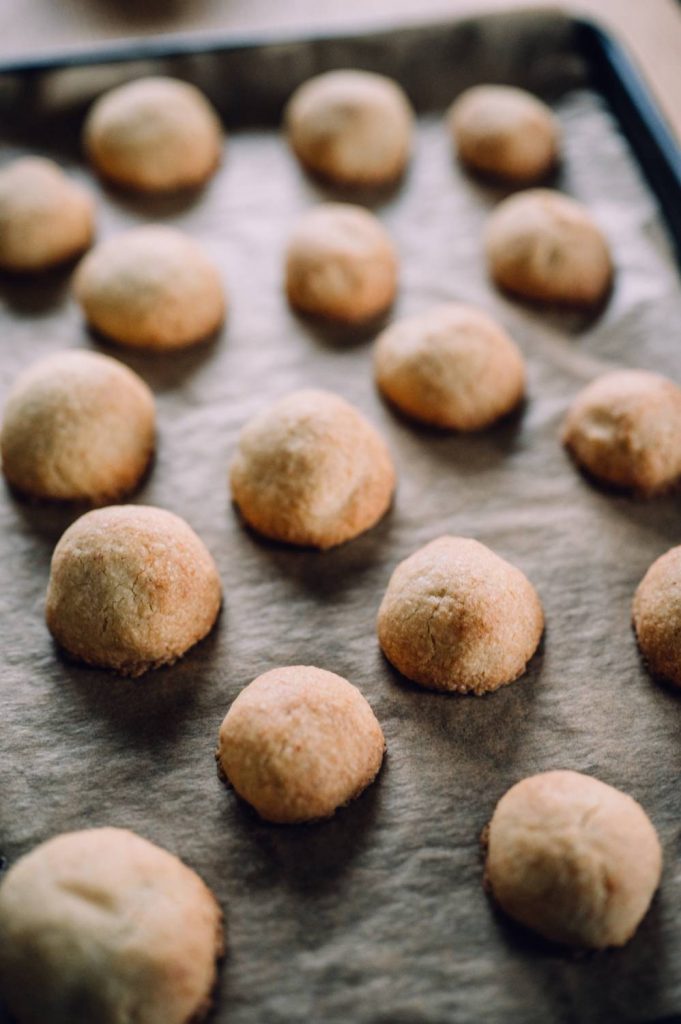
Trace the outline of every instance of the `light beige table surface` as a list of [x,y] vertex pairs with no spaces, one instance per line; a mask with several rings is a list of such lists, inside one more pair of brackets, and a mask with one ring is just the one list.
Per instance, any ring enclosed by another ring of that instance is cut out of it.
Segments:
[[[513,0],[0,0],[0,58],[79,46],[99,40],[182,31],[210,32],[369,24],[425,20],[514,6],[547,6],[546,0],[526,0],[521,5]],[[673,0],[569,0],[560,6],[588,13],[602,20],[626,42],[643,68],[666,115],[681,139],[681,6]]]

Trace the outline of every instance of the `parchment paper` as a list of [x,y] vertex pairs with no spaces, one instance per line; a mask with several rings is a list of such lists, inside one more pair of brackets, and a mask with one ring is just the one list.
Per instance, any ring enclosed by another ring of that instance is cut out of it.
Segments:
[[[289,314],[281,290],[282,247],[300,211],[327,195],[303,176],[275,131],[261,126],[234,131],[218,177],[193,201],[142,202],[99,187],[78,158],[75,142],[82,104],[104,81],[154,67],[82,71],[2,84],[6,131],[1,160],[29,148],[55,154],[98,194],[100,238],[154,216],[192,233],[220,263],[231,298],[230,322],[212,344],[162,359],[108,348],[150,382],[158,402],[160,444],[154,471],[134,500],[170,508],[186,518],[214,552],[224,582],[225,608],[214,634],[178,664],[134,682],[68,664],[57,655],[43,622],[43,601],[53,543],[81,510],[26,504],[1,490],[0,850],[8,863],[59,831],[109,824],[128,827],[183,856],[209,883],[226,912],[229,944],[213,1019],[221,1024],[532,1024],[652,1020],[681,1012],[681,873],[678,860],[681,697],[651,681],[641,665],[630,628],[631,595],[650,562],[681,539],[678,496],[644,503],[597,490],[576,473],[557,441],[560,420],[575,392],[598,373],[617,366],[644,367],[681,379],[681,301],[678,278],[653,200],[602,102],[584,86],[564,20],[535,19],[495,19],[353,43],[295,44],[164,65],[209,87],[231,122],[273,119],[291,85],[321,67],[353,63],[399,73],[424,112],[413,165],[401,188],[374,207],[400,246],[402,282],[396,317],[451,298],[477,303],[501,319],[521,346],[529,363],[529,397],[523,412],[491,431],[467,437],[419,429],[398,419],[380,402],[372,382],[370,341],[320,329]],[[666,854],[662,888],[635,938],[623,950],[582,958],[549,948],[496,915],[483,891],[479,835],[503,791],[525,775],[560,766],[591,773],[640,799],[659,831]],[[565,166],[555,184],[588,204],[612,243],[618,276],[610,302],[596,321],[524,307],[497,294],[487,281],[480,248],[481,227],[501,193],[474,183],[452,161],[440,109],[464,84],[491,76],[565,93],[554,101],[565,132]],[[241,526],[229,503],[225,472],[240,427],[255,411],[292,389],[312,385],[334,389],[359,406],[387,436],[399,471],[399,487],[393,511],[371,533],[323,555],[260,541]],[[271,666],[312,663],[345,675],[365,692],[385,730],[389,752],[377,784],[328,823],[291,829],[262,824],[219,783],[212,760],[219,724],[239,689]],[[487,698],[440,696],[420,690],[399,677],[381,657],[373,631],[376,609],[396,562],[445,531],[476,537],[521,567],[539,589],[548,622],[544,644],[523,679]],[[18,372],[41,356],[71,346],[92,347],[62,273],[37,283],[1,281],[0,388],[3,396]],[[219,89],[218,70],[254,104],[235,111],[234,92]]]

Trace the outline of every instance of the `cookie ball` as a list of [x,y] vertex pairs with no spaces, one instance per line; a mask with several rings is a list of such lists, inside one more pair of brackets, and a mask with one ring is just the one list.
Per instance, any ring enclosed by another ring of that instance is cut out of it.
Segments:
[[574,199],[548,189],[525,190],[502,201],[490,216],[485,232],[485,246],[489,272],[498,286],[518,296],[531,300],[574,306],[592,306],[603,300],[609,289],[613,271],[608,243],[586,208]]
[[542,608],[535,589],[521,571],[475,540],[444,535],[423,547],[399,564],[393,573],[379,610],[378,635],[382,650],[394,667],[410,680],[429,689],[478,694],[493,691],[521,676],[540,641],[544,623]]
[[128,347],[161,351],[186,347],[205,340],[222,325],[226,310],[226,299],[218,270],[200,246],[180,231],[161,225],[144,225],[113,237],[95,247],[78,268],[74,285],[76,297],[90,326],[107,338]]
[[102,177],[121,187],[147,193],[160,193],[198,187],[211,177],[219,164],[223,140],[222,128],[216,112],[203,94],[191,84],[171,78],[158,76],[139,79],[108,91],[94,103],[85,122],[84,145],[89,159]]
[[95,230],[94,202],[86,190],[66,176],[58,165],[49,159],[34,157],[26,157],[14,161],[0,170],[0,268],[7,271],[24,273],[41,272],[73,259],[90,246]]
[[310,78],[293,93],[285,112],[285,122],[290,144],[299,161],[308,171],[339,186],[359,187],[383,187],[395,182],[402,174],[409,159],[412,145],[413,112],[405,93],[395,81],[378,74],[356,70],[335,70]]
[[681,547],[674,547],[655,561],[650,567],[636,590],[633,606],[633,623],[640,651],[652,675],[681,687],[681,646],[679,639],[681,635]]
[[53,553],[46,605],[46,623],[56,642],[76,660],[133,677],[157,667],[173,663],[211,631],[221,604],[221,584],[214,561],[202,541],[182,518],[162,509],[143,506],[112,506],[87,513],[71,525],[60,539]]
[[262,818],[277,823],[296,823],[329,817],[339,808],[359,796],[378,774],[386,746],[381,728],[370,706],[359,690],[345,679],[331,672],[308,666],[294,666],[274,669],[258,677],[238,695],[222,724],[219,736],[218,759],[220,769],[240,797],[252,805]]
[[143,1021],[147,1024],[185,1024],[202,1019],[210,1008],[217,973],[216,962],[223,949],[222,915],[213,895],[197,874],[173,855],[133,833],[119,828],[101,828],[64,834],[43,843],[11,867],[0,887],[0,990],[17,1024],[95,1024],[120,1024],[124,1021]]
[[678,481],[681,474],[681,389],[670,380],[656,374],[640,370],[623,370],[606,374],[598,378],[579,393],[569,409],[562,431],[562,440],[575,461],[593,477],[605,483],[646,495],[651,495],[668,489]]
[[558,123],[548,106],[532,94],[522,89],[500,85],[481,85],[466,90],[452,105],[448,114],[448,123],[459,159],[470,170],[516,185],[525,185],[545,177],[559,160],[560,134]]
[[661,877],[662,853],[656,831],[640,805],[628,795],[589,776],[572,771],[550,771],[525,779],[512,787],[498,803],[489,826],[487,840],[486,880],[495,900],[508,915],[552,942],[594,950],[623,945],[631,938],[647,910]]
[[397,288],[398,262],[396,251],[387,233],[375,216],[365,209],[349,204],[328,203],[317,206],[302,217],[289,242],[286,257],[286,290],[290,306],[302,313],[350,325],[361,325],[384,314],[394,301]]
[[138,375],[114,359],[87,351],[69,350],[41,359],[21,374],[14,384],[5,403],[0,438],[3,472],[8,482],[19,491],[32,497],[68,501],[87,501],[98,504],[117,499],[131,492],[138,485],[148,466],[155,446],[155,406],[152,393]]
[[478,430],[488,426],[515,408],[523,398],[525,386],[524,360],[517,346],[500,326],[483,312],[462,304],[451,303],[433,308],[423,313],[394,323],[378,337],[374,353],[374,368],[377,385],[385,397],[406,415],[425,424],[465,431]]
[[384,515],[390,505],[395,486],[395,473],[388,449],[378,432],[356,409],[340,397],[327,391],[310,389],[289,394],[252,419],[242,430],[230,473],[232,496],[246,522],[264,536],[288,543],[325,549],[342,543],[369,529]]

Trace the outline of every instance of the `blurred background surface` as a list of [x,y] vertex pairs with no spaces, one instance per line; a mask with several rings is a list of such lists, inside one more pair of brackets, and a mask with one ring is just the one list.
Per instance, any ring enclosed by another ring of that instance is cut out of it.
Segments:
[[598,18],[626,42],[645,72],[669,121],[681,139],[681,6],[674,0],[567,0],[562,4],[549,5],[543,0],[407,0],[0,0],[0,58],[76,48],[102,40],[177,32],[207,34],[273,31],[394,23],[458,16],[511,7],[536,7],[559,6]]

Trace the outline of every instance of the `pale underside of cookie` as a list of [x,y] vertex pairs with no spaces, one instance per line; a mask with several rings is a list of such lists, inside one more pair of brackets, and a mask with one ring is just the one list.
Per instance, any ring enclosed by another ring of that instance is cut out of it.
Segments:
[[423,313],[394,323],[378,337],[374,353],[374,367],[377,384],[383,395],[409,417],[434,426],[465,431],[483,429],[517,407],[524,395],[525,381],[524,361],[518,348],[504,330],[482,311],[456,302],[432,308]]
[[386,512],[391,502],[395,484],[395,473],[388,449],[378,432],[359,412],[339,396],[326,391],[306,390],[288,395],[250,421],[241,432],[237,451],[230,468],[230,481],[233,498],[245,520],[258,532],[269,538],[297,545],[328,548],[349,540],[373,526]]
[[221,772],[240,797],[253,806],[260,816],[275,823],[292,824],[326,818],[357,797],[375,778],[381,766],[385,748],[383,733],[370,706],[359,690],[343,678],[331,672],[308,666],[292,666],[272,670],[254,680],[237,697],[221,726],[217,756]]
[[211,1006],[219,959],[224,947],[222,914],[211,892],[197,874],[172,854],[123,829],[103,828],[58,836],[33,850],[11,868],[0,887],[0,988],[18,1024],[91,1024],[116,1024],[133,1020],[151,1024],[194,1024],[205,1016]]
[[503,200],[491,214],[485,229],[484,240],[489,272],[496,283],[502,288],[525,299],[576,307],[593,307],[605,298],[610,288],[613,272],[611,256],[607,241],[587,209],[574,199],[549,189],[529,189]]
[[226,309],[226,297],[218,269],[200,246],[180,231],[161,225],[145,225],[111,238],[95,247],[79,266],[74,283],[75,294],[91,327],[109,339],[126,346],[161,351],[187,347],[205,340],[217,330],[224,320]]
[[402,175],[410,156],[413,125],[413,113],[404,91],[391,79],[364,71],[342,70],[328,72],[307,81],[296,90],[286,107],[285,120],[289,141],[297,157],[308,171],[337,185],[353,187],[384,187],[393,183]]
[[606,374],[598,378],[579,393],[570,407],[562,429],[562,441],[577,464],[599,482],[643,496],[653,496],[665,492],[678,485],[681,474],[681,389],[673,382],[657,374],[639,370],[621,370]]
[[633,605],[633,624],[640,651],[652,675],[676,686],[681,686],[681,547],[677,546],[665,553],[650,566],[636,590]]
[[222,128],[217,114],[204,95],[192,84],[161,76],[140,79],[111,90],[96,101],[87,118],[84,131],[85,150],[101,176],[120,186],[143,192],[166,192],[199,187],[213,174],[220,161],[223,139]]
[[593,778],[571,771],[553,771],[527,778],[512,787],[499,801],[484,838],[487,848],[485,880],[494,899],[509,916],[553,942],[580,948],[598,949],[623,945],[630,939],[645,914],[661,878],[662,854],[656,831],[641,806],[629,796]]
[[59,166],[49,159],[36,157],[25,157],[12,162],[0,171],[0,268],[11,272],[30,273],[45,271],[71,260],[90,246],[95,231],[95,213],[93,199],[85,188],[65,175]]
[[221,584],[214,561],[202,541],[182,519],[165,510],[143,506],[112,506],[82,515],[62,536],[53,554],[46,606],[47,625],[58,644],[76,660],[132,677],[176,661],[211,631],[221,605]]
[[530,93],[516,87],[483,85],[468,89],[453,104],[448,114],[448,121],[460,160],[469,168],[479,173],[515,184],[530,184],[546,176],[555,166],[558,160],[560,147],[560,132],[558,124],[549,107]]
[[136,487],[148,468],[155,446],[155,406],[153,396],[146,384],[132,371],[114,359],[88,351],[70,350],[47,357],[30,366],[15,382],[5,403],[0,434],[3,473],[10,485],[23,494],[34,498],[65,501],[85,501],[99,505],[124,496]]
[[299,312],[343,324],[358,325],[373,321],[385,313],[394,300],[398,281],[398,261],[396,251],[387,233],[375,216],[365,209],[349,204],[325,203],[314,208],[302,217],[292,235],[286,253],[285,286],[290,305]]
[[431,542],[400,563],[393,573],[378,613],[378,636],[382,650],[392,665],[413,682],[430,689],[479,694],[493,691],[521,676],[540,641],[544,624],[543,611],[535,589],[521,571],[475,540],[445,536]]

